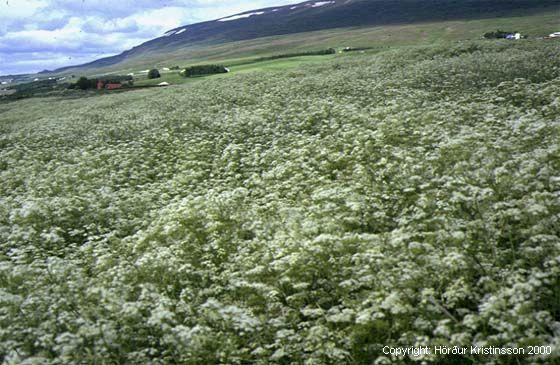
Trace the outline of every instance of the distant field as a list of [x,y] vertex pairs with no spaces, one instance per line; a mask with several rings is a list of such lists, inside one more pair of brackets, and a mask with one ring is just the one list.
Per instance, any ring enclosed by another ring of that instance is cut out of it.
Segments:
[[[127,87],[114,91],[101,90],[103,91],[92,90],[84,91],[77,89],[68,90],[69,81],[75,83],[77,78],[66,80],[58,84],[55,89],[50,88],[38,89],[36,85],[38,83],[30,82],[24,83],[27,91],[23,91],[17,94],[15,89],[7,90],[0,90],[0,96],[11,95],[18,98],[41,97],[57,96],[67,98],[77,98],[95,95],[112,94],[124,92],[136,91],[140,88],[156,86],[164,81],[172,85],[201,82],[210,79],[229,77],[238,73],[265,71],[285,70],[304,65],[318,64],[332,59],[345,57],[349,54],[338,55],[304,56],[291,56],[287,58],[283,58],[271,60],[262,60],[258,57],[236,60],[226,64],[231,71],[227,74],[208,75],[193,77],[182,77],[178,70],[166,70],[160,69],[161,78],[149,79],[144,72],[135,73],[133,77],[134,84],[132,88]],[[90,78],[101,78],[110,77],[105,74],[91,75]],[[0,99],[0,102],[10,102],[15,99]]]
[[[85,93],[83,98],[33,98],[0,104],[0,360],[6,364],[364,364],[413,364],[418,358],[389,356],[383,347],[434,346],[523,347],[526,355],[425,355],[425,364],[559,364],[560,354],[560,43],[530,40],[521,42],[464,42],[460,44],[401,47],[362,54],[294,58],[234,66],[232,74],[180,80],[168,73],[161,79],[185,83],[168,88],[149,88],[119,93]],[[528,355],[532,345],[544,353]]]
[[135,80],[135,85],[139,86],[146,85],[156,85],[162,82],[168,82],[172,84],[179,84],[197,82],[205,80],[209,78],[221,78],[230,77],[235,74],[242,73],[264,71],[272,71],[285,70],[303,65],[318,64],[336,58],[336,55],[329,55],[325,56],[303,56],[272,60],[253,62],[248,62],[248,60],[236,61],[224,64],[232,71],[228,74],[221,74],[209,76],[195,77],[186,78],[180,76],[178,71],[161,72],[161,78],[155,79],[149,79],[141,76]]

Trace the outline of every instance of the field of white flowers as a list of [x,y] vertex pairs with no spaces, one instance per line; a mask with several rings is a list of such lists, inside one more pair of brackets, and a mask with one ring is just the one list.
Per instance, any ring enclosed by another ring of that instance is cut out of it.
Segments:
[[[0,105],[0,358],[3,364],[402,364],[426,362],[441,364],[553,364],[560,359],[560,43],[528,42],[516,44],[487,43],[391,51],[382,54],[339,58],[321,65],[281,72],[246,74],[164,89],[138,91],[72,100],[38,98]],[[515,347],[550,344],[554,351],[550,356],[429,356],[421,358],[392,358],[382,352],[383,346],[439,345]]]

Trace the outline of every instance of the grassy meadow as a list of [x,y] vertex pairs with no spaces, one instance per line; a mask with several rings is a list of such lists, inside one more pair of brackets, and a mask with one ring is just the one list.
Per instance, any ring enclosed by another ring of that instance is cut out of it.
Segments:
[[[278,60],[251,66],[241,64],[231,74],[195,79],[175,86],[101,95],[92,93],[83,98],[31,98],[0,105],[0,361],[9,364],[558,364],[560,355],[560,42],[527,40],[518,42],[480,41],[403,48],[363,54]],[[383,352],[384,346],[438,346],[541,347],[546,354],[516,356],[460,355],[392,356]]]
[[225,74],[219,74],[207,76],[187,77],[180,76],[179,71],[161,71],[161,78],[149,79],[144,75],[139,75],[135,76],[135,86],[157,85],[162,82],[167,82],[174,85],[179,84],[198,82],[205,82],[210,78],[214,79],[218,78],[228,78],[239,73],[250,73],[266,71],[286,71],[292,68],[296,68],[301,66],[319,64],[326,61],[335,59],[342,56],[332,55],[324,55],[320,56],[299,56],[280,59],[260,61],[254,61],[254,59],[238,60],[227,64],[232,73]]

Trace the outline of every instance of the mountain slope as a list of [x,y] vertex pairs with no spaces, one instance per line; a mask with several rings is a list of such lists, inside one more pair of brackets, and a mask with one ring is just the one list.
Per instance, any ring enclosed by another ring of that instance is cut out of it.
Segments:
[[[445,20],[478,19],[503,17],[515,14],[529,14],[557,7],[560,11],[560,0],[404,0],[328,0],[324,1],[308,1],[294,5],[267,8],[250,11],[219,19],[176,28],[167,32],[164,36],[151,40],[118,55],[97,60],[81,66],[99,68],[115,65],[132,58],[137,58],[152,52],[169,53],[187,47],[199,47],[260,38],[270,36],[291,34],[337,28],[421,23]],[[80,65],[56,70],[60,72],[71,69],[79,70]]]

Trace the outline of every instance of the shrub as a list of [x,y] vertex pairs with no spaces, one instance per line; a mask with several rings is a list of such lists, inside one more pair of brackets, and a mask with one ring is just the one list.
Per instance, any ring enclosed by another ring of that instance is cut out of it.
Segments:
[[501,39],[506,38],[506,36],[510,34],[517,33],[515,30],[514,32],[508,31],[498,30],[494,32],[489,32],[485,33],[483,37],[486,39]]
[[186,68],[180,72],[181,76],[186,77],[215,74],[226,73],[228,72],[228,69],[222,65],[198,65],[196,66],[192,66]]
[[149,79],[153,79],[160,78],[161,76],[158,70],[156,69],[151,69],[148,73],[148,77]]
[[96,88],[97,83],[97,79],[87,79],[87,77],[83,77],[83,76],[79,78],[75,85],[75,88],[78,88],[82,90],[86,90],[92,88]]

